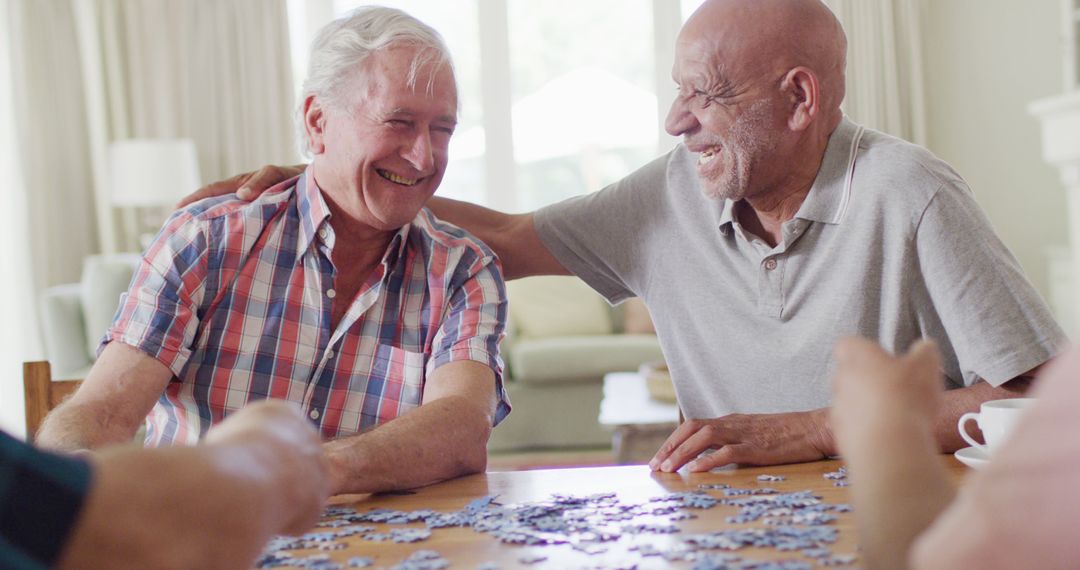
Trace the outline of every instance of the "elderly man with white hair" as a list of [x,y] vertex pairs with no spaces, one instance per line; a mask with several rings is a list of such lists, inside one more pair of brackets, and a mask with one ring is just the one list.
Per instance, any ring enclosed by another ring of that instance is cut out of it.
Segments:
[[297,114],[301,144],[313,158],[308,169],[252,202],[226,197],[205,200],[175,212],[148,251],[103,342],[97,362],[79,391],[46,420],[38,443],[58,449],[86,449],[131,439],[145,418],[147,445],[195,444],[211,427],[251,401],[271,398],[296,402],[324,436],[334,493],[369,492],[414,487],[485,469],[489,432],[510,410],[502,384],[498,343],[504,331],[506,303],[502,273],[491,250],[462,230],[435,219],[424,206],[442,181],[458,109],[456,85],[450,56],[438,32],[399,10],[367,7],[325,27],[313,43],[310,70]]

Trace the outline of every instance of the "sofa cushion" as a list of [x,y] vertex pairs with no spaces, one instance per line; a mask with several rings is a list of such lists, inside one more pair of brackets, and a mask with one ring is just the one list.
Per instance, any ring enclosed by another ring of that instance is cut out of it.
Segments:
[[527,278],[508,282],[508,292],[510,317],[515,326],[516,341],[530,338],[561,337],[571,335],[601,335],[610,334],[614,331],[610,307],[607,302],[577,277],[548,276]]
[[606,373],[613,371],[636,371],[642,363],[662,359],[662,353],[656,335],[585,335],[525,340],[518,340],[509,355],[514,382],[531,383],[587,382],[599,382]]

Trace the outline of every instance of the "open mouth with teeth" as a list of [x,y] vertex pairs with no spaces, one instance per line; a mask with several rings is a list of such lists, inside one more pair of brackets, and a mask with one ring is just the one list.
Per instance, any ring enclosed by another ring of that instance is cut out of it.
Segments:
[[378,175],[383,178],[394,183],[405,186],[414,186],[424,178],[406,178],[385,170],[379,169],[375,169]]
[[700,152],[698,158],[698,164],[701,165],[705,164],[711,161],[719,152],[720,148],[718,147],[714,147]]

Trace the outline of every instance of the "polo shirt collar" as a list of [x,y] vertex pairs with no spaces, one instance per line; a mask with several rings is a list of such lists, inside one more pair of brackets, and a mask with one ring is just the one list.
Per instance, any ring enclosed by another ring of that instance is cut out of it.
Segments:
[[[847,182],[854,167],[858,144],[863,129],[845,116],[830,136],[821,166],[806,199],[795,214],[795,218],[837,225],[841,220],[850,197],[850,186]],[[735,221],[735,201],[724,199],[718,221],[720,230],[726,236]]]
[[796,218],[829,224],[840,224],[850,199],[851,186],[848,182],[854,168],[858,147],[863,128],[851,121],[845,116],[830,136],[821,166],[806,198],[795,215]]
[[734,213],[735,215],[734,209],[736,202],[732,200],[725,199],[722,202],[719,218],[719,228],[722,234],[727,236],[735,220]]

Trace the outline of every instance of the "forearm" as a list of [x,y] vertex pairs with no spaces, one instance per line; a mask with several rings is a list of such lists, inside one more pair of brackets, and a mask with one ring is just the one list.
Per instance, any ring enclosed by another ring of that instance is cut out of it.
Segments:
[[501,247],[500,230],[512,224],[515,216],[487,208],[468,202],[439,197],[432,197],[426,206],[439,218],[450,222],[467,230],[490,246],[501,257],[503,252]]
[[259,475],[274,469],[269,450],[249,446],[216,448],[204,447],[151,450],[117,449],[105,451],[94,457],[95,470],[94,481],[75,530],[62,555],[60,568],[160,567],[165,568],[235,568],[250,564],[267,538],[277,529],[282,508],[275,504],[275,493]]
[[817,449],[825,458],[838,456],[840,452],[836,443],[829,417],[830,411],[827,407],[805,412],[810,420],[809,424],[811,428],[808,435],[809,440],[813,447]]
[[434,197],[426,204],[438,217],[461,227],[473,234],[490,247],[500,259],[505,279],[509,280],[534,275],[567,275],[571,274],[554,257],[540,239],[533,226],[533,214],[508,214],[463,201]]
[[915,540],[953,500],[955,492],[941,459],[937,440],[928,422],[904,409],[893,409],[876,417],[873,423],[863,426],[857,436],[849,439],[844,454],[852,484],[850,488],[855,510],[858,514],[857,523],[865,568],[905,568],[909,550]]
[[334,440],[323,444],[331,464],[333,493],[367,493],[419,487],[455,477],[485,471],[487,462],[486,447],[492,424],[492,409],[461,396],[451,396],[428,403],[373,430],[355,436]]
[[86,449],[96,449],[113,444],[131,442],[140,425],[123,418],[118,418],[105,407],[99,409],[69,402],[60,406],[46,417],[35,438],[35,443],[40,447],[58,451],[69,452]]
[[130,442],[168,383],[173,373],[164,364],[133,347],[119,342],[111,342],[104,350],[86,378],[75,394],[47,416],[38,434],[38,442],[41,446],[64,451],[99,448],[110,444]]

